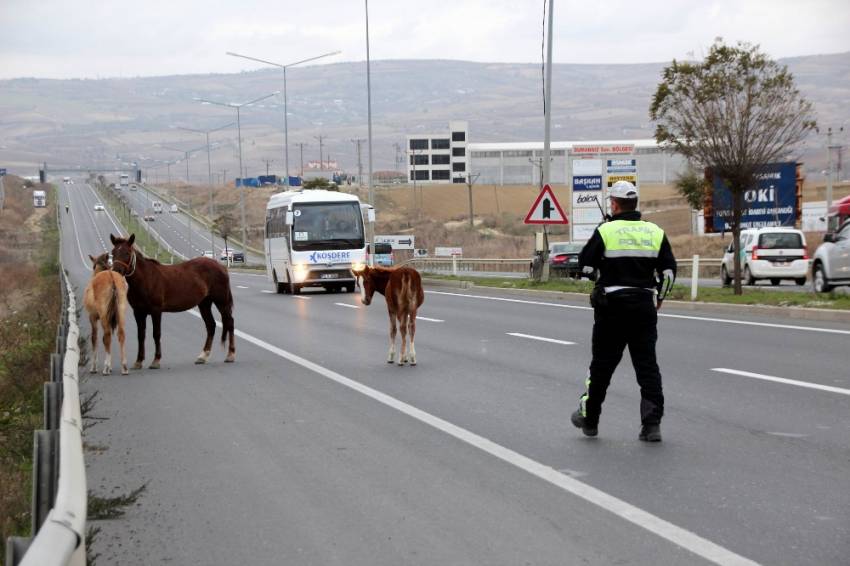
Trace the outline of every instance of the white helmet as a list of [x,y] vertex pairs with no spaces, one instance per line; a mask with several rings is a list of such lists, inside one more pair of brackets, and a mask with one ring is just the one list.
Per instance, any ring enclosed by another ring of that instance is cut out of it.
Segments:
[[638,199],[638,190],[635,185],[628,181],[621,180],[614,183],[609,189],[608,197],[611,198],[634,199]]

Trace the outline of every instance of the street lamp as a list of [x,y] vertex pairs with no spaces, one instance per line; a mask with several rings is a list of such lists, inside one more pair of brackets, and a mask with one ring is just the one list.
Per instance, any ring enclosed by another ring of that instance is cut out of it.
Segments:
[[[241,108],[280,94],[280,90],[243,103],[224,103],[207,99],[195,98],[195,100],[205,104],[211,104],[235,109],[237,117],[238,145],[239,151],[239,169],[241,178],[243,169],[242,164],[241,116]],[[244,177],[241,184],[240,199],[242,233],[243,253],[246,262],[248,257],[247,248],[247,236],[245,216],[244,181]]]
[[209,134],[231,127],[235,123],[229,123],[216,128],[205,130],[182,127],[176,127],[178,129],[191,132],[204,134],[206,139],[206,145],[208,160],[208,178],[209,192],[208,215],[210,222],[210,240],[212,251],[214,253],[213,224],[214,213],[213,194],[213,186],[211,168],[211,158]]
[[226,52],[227,55],[246,59],[274,66],[283,69],[284,87],[283,91],[284,97],[284,115],[285,137],[285,162],[286,180],[285,184],[289,186],[288,135],[288,121],[287,98],[287,90],[286,69],[298,65],[330,56],[340,54],[342,51],[335,51],[287,64],[282,64],[248,56],[232,52]]

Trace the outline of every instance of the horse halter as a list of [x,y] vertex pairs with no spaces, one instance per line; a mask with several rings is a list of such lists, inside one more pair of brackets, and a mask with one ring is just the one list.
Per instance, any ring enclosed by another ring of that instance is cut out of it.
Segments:
[[136,267],[136,254],[135,250],[131,250],[131,256],[129,264],[120,260],[115,259],[114,257],[112,258],[113,268],[114,270],[114,264],[117,263],[123,265],[126,269],[130,269],[130,273],[123,273],[124,277],[130,277],[134,274]]

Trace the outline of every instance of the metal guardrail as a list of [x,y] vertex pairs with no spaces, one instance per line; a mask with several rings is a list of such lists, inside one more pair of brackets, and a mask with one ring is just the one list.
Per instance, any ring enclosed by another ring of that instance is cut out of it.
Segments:
[[35,431],[34,446],[32,510],[32,532],[36,534],[32,540],[20,537],[8,537],[5,562],[9,566],[84,566],[86,562],[85,535],[87,512],[87,488],[82,438],[82,420],[79,395],[79,328],[77,324],[75,295],[66,275],[62,272],[63,309],[58,331],[56,351],[50,358],[50,382],[45,383],[44,416],[44,430]]

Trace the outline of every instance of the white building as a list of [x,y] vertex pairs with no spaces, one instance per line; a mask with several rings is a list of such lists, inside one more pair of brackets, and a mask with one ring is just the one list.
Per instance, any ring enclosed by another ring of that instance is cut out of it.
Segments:
[[[480,174],[477,183],[503,185],[528,184],[538,185],[540,177],[540,164],[543,153],[543,142],[471,143],[467,144],[470,172]],[[654,139],[637,139],[635,140],[610,140],[552,141],[550,147],[550,181],[555,184],[567,184],[569,177],[567,155],[578,157],[572,151],[575,145],[624,146],[634,146],[634,156],[639,158],[640,181],[666,183],[678,172],[683,170],[685,163],[681,156],[668,154],[662,150]]]
[[465,183],[469,172],[468,139],[468,123],[464,121],[450,121],[448,130],[440,133],[413,135],[406,136],[407,170],[407,177],[411,182],[424,183]]

